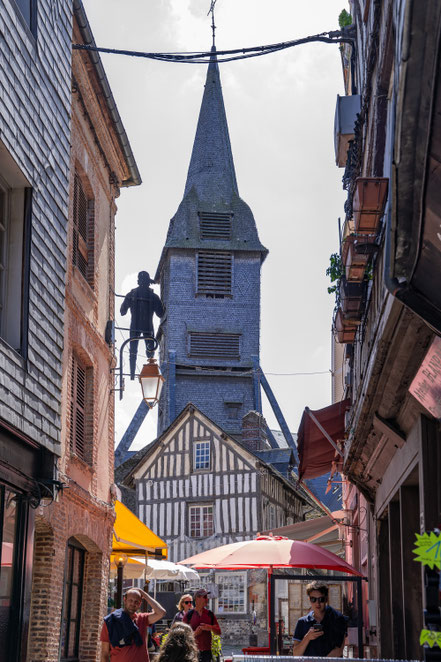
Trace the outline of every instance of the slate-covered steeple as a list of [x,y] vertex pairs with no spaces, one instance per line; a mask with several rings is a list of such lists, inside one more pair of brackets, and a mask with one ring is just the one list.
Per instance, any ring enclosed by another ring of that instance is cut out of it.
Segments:
[[240,436],[242,416],[250,410],[258,408],[256,384],[253,380],[253,367],[259,363],[260,301],[260,267],[268,251],[259,240],[254,218],[250,208],[239,196],[215,48],[213,46],[183,198],[170,225],[155,279],[161,283],[161,295],[166,307],[166,314],[159,335],[161,342],[161,364],[166,383],[161,400],[158,427],[159,434],[170,424],[188,402],[192,402],[227,432]]
[[194,187],[200,200],[229,202],[234,194],[239,195],[223,98],[218,65],[215,58],[216,51],[214,46],[212,50],[213,55],[208,68],[203,98],[187,178],[184,196]]

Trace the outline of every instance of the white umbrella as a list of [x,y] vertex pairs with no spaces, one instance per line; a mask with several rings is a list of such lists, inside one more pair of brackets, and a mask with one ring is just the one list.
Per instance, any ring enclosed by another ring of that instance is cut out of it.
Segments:
[[139,577],[143,577],[145,572],[146,578],[150,579],[180,581],[191,581],[195,582],[200,580],[198,572],[191,568],[186,567],[180,564],[176,564],[169,561],[161,561],[152,559],[148,559],[147,564],[144,557],[129,557],[143,565]]

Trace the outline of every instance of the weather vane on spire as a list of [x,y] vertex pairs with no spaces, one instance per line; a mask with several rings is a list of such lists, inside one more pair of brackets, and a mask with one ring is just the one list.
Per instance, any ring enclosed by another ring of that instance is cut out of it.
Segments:
[[215,32],[216,28],[214,18],[215,5],[217,0],[211,0],[211,4],[208,14],[207,12],[207,17],[211,12],[212,16],[212,26],[213,43],[213,47],[215,47]]

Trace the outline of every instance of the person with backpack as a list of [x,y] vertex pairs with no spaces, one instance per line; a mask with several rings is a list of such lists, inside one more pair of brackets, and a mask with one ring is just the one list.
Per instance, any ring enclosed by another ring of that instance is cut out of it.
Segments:
[[211,646],[212,642],[212,634],[221,635],[221,629],[213,612],[206,607],[210,593],[202,588],[196,591],[194,595],[195,608],[188,611],[184,617],[183,622],[190,625],[194,633],[199,653],[199,662],[212,662]]

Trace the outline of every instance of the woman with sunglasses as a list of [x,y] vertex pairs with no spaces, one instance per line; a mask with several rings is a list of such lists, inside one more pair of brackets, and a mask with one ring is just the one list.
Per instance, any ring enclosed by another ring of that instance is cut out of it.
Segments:
[[178,605],[177,604],[178,611],[174,617],[171,625],[173,626],[175,623],[183,621],[184,617],[191,607],[193,602],[191,594],[184,594],[180,599]]
[[311,604],[311,611],[305,616],[299,619],[296,626],[293,639],[293,656],[342,657],[345,636],[347,628],[346,619],[342,614],[328,605],[328,586],[320,581],[313,581],[306,586],[306,591]]

